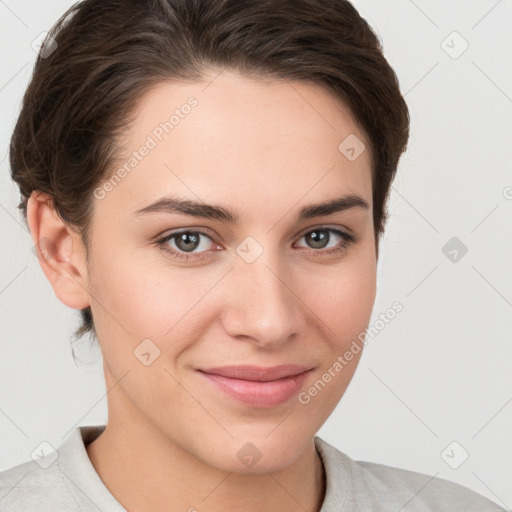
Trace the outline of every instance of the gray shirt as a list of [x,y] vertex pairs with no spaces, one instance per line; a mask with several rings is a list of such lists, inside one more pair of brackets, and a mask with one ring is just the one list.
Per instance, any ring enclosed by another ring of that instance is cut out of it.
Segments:
[[[315,445],[324,465],[326,477],[326,493],[320,512],[357,512],[362,511],[391,512],[496,512],[505,510],[482,496],[458,484],[419,473],[378,464],[353,460],[333,446],[316,436]],[[20,464],[0,473],[0,512],[126,512],[105,486],[88,457],[85,446],[103,432],[105,425],[76,427],[56,451],[38,459]]]

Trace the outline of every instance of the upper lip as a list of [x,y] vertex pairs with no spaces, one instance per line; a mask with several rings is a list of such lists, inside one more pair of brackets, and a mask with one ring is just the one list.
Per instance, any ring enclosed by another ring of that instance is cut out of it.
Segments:
[[230,378],[253,381],[267,382],[298,375],[310,369],[312,367],[293,364],[287,364],[271,367],[262,367],[246,365],[217,367],[213,368],[203,368],[198,370],[206,373],[213,374]]

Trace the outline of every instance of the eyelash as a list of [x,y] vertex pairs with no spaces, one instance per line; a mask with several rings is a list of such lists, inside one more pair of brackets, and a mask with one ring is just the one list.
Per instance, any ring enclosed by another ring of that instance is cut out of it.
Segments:
[[[188,253],[180,252],[170,248],[167,244],[168,241],[182,234],[189,233],[203,235],[215,243],[216,243],[209,234],[201,230],[195,229],[188,229],[172,233],[156,241],[157,245],[162,248],[165,252],[169,253],[174,257],[186,261],[198,261],[209,257],[209,251],[205,251],[198,253]],[[327,231],[335,234],[341,237],[343,241],[342,245],[327,250],[317,249],[310,249],[311,252],[315,253],[319,253],[326,256],[345,251],[350,245],[358,241],[358,237],[352,234],[347,233],[338,229],[323,226],[306,231],[301,235],[299,239],[310,233],[317,231]]]

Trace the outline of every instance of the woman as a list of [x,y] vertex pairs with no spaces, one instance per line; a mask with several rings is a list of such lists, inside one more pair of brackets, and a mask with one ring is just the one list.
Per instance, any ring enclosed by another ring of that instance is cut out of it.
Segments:
[[76,336],[92,333],[100,344],[108,396],[108,425],[78,427],[56,452],[1,473],[1,511],[28,510],[248,510],[312,511],[363,510],[503,510],[490,501],[456,484],[405,470],[353,460],[315,435],[340,401],[358,365],[376,293],[376,267],[390,186],[408,139],[409,117],[395,74],[384,57],[376,35],[348,1],[260,1],[164,0],[142,1],[87,0],[68,10],[50,33],[42,49],[11,141],[11,173],[22,194],[21,208],[39,251],[41,267],[59,299],[68,307],[81,310],[83,323]]

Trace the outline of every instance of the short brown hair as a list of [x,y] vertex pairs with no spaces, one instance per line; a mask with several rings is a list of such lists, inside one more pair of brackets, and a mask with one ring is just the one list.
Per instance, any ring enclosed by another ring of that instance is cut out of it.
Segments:
[[[323,86],[347,106],[369,140],[372,157],[373,220],[378,254],[378,241],[383,232],[387,216],[387,200],[400,156],[406,148],[409,135],[409,113],[395,73],[383,55],[379,38],[348,0],[84,0],[73,5],[52,27],[37,58],[10,144],[11,175],[21,191],[20,208],[27,223],[27,200],[34,189],[48,193],[60,218],[79,232],[87,250],[94,189],[112,170],[119,149],[116,143],[141,97],[153,86],[167,79],[200,80],[208,68],[232,69],[248,75],[310,81]],[[91,308],[81,309],[82,323],[75,333],[76,338],[94,330]],[[58,44],[51,53],[51,36]]]

